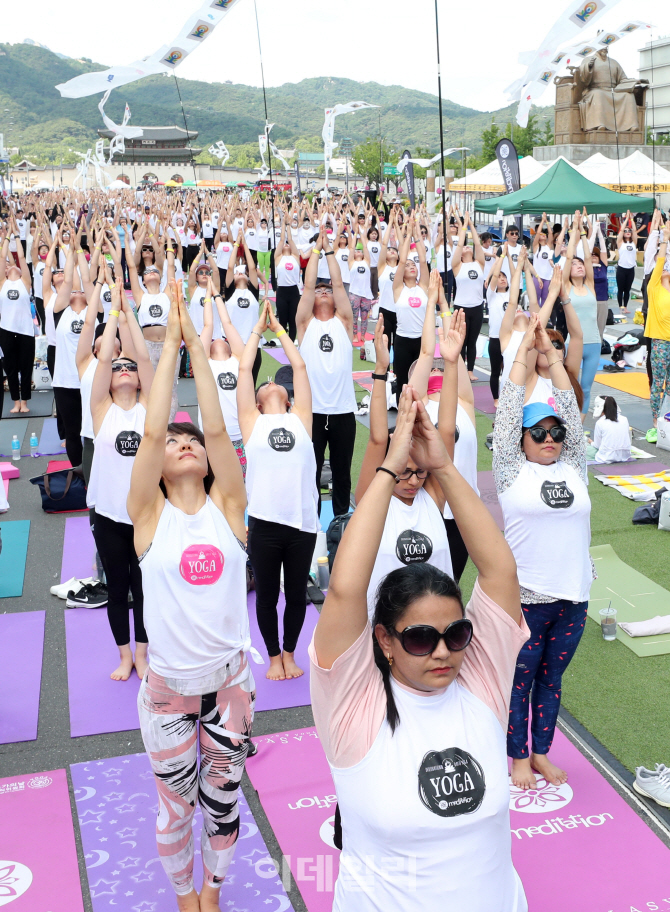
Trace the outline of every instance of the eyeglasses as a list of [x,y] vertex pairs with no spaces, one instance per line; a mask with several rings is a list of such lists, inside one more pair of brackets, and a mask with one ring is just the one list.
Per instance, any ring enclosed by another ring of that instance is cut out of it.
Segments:
[[112,372],[120,372],[125,370],[131,372],[138,372],[138,365],[134,362],[116,362],[112,364]]
[[530,428],[527,432],[534,442],[540,444],[544,442],[549,434],[555,443],[561,443],[565,440],[567,432],[566,427],[562,425],[557,425],[548,429],[541,426],[537,426]]
[[453,622],[441,633],[435,627],[428,625],[412,625],[400,632],[393,628],[387,628],[389,633],[399,639],[404,650],[409,654],[415,656],[424,656],[433,653],[442,639],[450,652],[460,652],[467,647],[471,641],[473,633],[473,626],[471,621],[464,617]]
[[428,471],[419,469],[415,470],[407,469],[405,471],[397,476],[398,480],[408,480],[413,476],[411,475],[416,475],[418,480],[422,480],[426,478],[428,474]]

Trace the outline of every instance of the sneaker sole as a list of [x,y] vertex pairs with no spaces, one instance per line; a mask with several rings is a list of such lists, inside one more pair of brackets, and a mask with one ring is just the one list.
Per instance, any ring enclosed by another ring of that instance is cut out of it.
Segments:
[[76,608],[80,607],[89,608],[101,608],[107,606],[107,599],[100,602],[92,603],[88,603],[70,600],[71,599],[66,599],[66,608]]
[[637,781],[633,782],[633,787],[637,793],[649,799],[654,801],[663,807],[670,808],[670,802],[664,802],[643,790],[642,788],[638,786]]

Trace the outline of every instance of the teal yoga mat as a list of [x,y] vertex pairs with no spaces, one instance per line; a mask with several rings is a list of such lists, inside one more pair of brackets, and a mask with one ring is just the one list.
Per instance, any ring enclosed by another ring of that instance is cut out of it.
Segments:
[[0,522],[0,532],[2,536],[2,550],[0,554],[0,598],[17,597],[22,596],[30,526],[30,520]]
[[0,456],[12,456],[11,443],[13,436],[16,435],[22,445],[28,426],[29,418],[13,418],[15,419],[4,421],[0,421]]

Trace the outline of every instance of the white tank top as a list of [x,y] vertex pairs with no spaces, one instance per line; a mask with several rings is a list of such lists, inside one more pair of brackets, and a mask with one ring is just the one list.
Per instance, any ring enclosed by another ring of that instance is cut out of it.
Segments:
[[370,260],[370,267],[377,267],[380,253],[381,245],[380,241],[369,240],[367,243],[367,248],[369,252]]
[[545,378],[538,374],[536,382],[532,392],[524,404],[539,403],[544,403],[554,405],[553,389],[553,385],[550,378]]
[[502,351],[503,363],[503,367],[500,384],[500,390],[509,377],[513,362],[517,354],[525,333],[513,329],[508,346]]
[[345,248],[338,248],[335,253],[335,257],[339,264],[343,283],[350,283],[349,256],[349,250],[346,246]]
[[246,582],[246,553],[234,535],[224,515],[208,497],[202,508],[194,515],[184,513],[166,500],[152,544],[141,560],[144,597],[144,624],[151,644],[150,665],[155,674],[187,681],[213,674],[250,646]]
[[[204,300],[206,293],[206,288],[197,286],[191,298],[189,306],[189,313],[195,329],[199,336],[204,327]],[[216,302],[213,297],[211,301],[213,321],[212,340],[223,338],[222,326],[216,305]]]
[[396,302],[397,324],[396,335],[409,338],[421,338],[426,311],[427,301],[427,295],[418,284],[412,288],[404,285]]
[[126,503],[129,491],[134,459],[143,436],[146,413],[144,406],[138,402],[130,410],[125,410],[113,403],[109,407],[95,440],[94,453],[87,493],[87,506],[94,506],[97,512],[117,522],[130,524]]
[[39,298],[43,298],[43,275],[45,268],[45,262],[39,261],[33,270],[33,288],[35,297]]
[[636,253],[636,246],[631,242],[624,242],[619,249],[618,265],[624,268],[631,268],[637,266]]
[[260,252],[266,252],[270,250],[270,232],[265,229],[258,229],[256,233],[256,249]]
[[424,912],[428,909],[445,909],[455,912],[527,912],[528,907],[520,880],[512,864],[509,804],[508,764],[504,731],[491,709],[456,681],[442,692],[425,695],[403,689],[390,677],[400,721],[393,735],[385,718],[372,747],[362,761],[349,768],[331,768],[343,823],[344,841],[332,912]]
[[139,323],[141,327],[153,325],[158,325],[167,326],[168,315],[170,307],[170,303],[169,299],[165,293],[151,294],[144,292],[140,307],[137,313]]
[[312,393],[312,412],[322,414],[345,414],[356,410],[356,402],[351,368],[352,362],[352,343],[342,322],[339,317],[335,316],[324,322],[315,317],[309,321],[302,340],[300,351],[305,363]]
[[217,246],[216,255],[216,263],[218,268],[225,270],[227,270],[233,250],[233,245],[229,240],[224,240]]
[[380,307],[392,313],[396,313],[396,306],[393,293],[393,283],[395,276],[397,267],[391,267],[386,265],[378,278],[379,294],[379,303]]
[[514,246],[508,246],[508,256],[504,257],[501,269],[508,277],[508,283],[511,283],[511,275],[509,261],[510,257],[514,268],[516,268],[517,263],[521,250],[522,244],[518,244]]
[[245,237],[249,250],[258,251],[256,232],[256,228],[251,228],[246,230]]
[[321,250],[319,254],[319,259],[317,265],[317,278],[330,280],[330,273],[327,259],[325,253]]
[[534,257],[533,264],[538,275],[543,280],[551,280],[553,273],[553,256],[551,247],[544,245],[539,247]]
[[482,304],[484,293],[483,289],[484,277],[483,269],[478,262],[474,261],[469,263],[462,263],[457,276],[455,273],[456,289],[456,300],[457,306],[466,308],[478,306]]
[[[227,432],[231,440],[238,440],[242,436],[239,428],[236,393],[239,373],[239,360],[232,355],[228,360],[214,360],[210,358],[208,362],[216,383],[222,412]],[[202,431],[202,422],[200,408],[198,408],[198,425]]]
[[285,287],[296,286],[299,284],[300,272],[300,264],[297,258],[292,256],[282,256],[276,269],[277,283],[278,287]]
[[53,292],[49,301],[45,306],[45,328],[48,345],[56,346],[56,330],[53,310],[57,297],[57,293]]
[[90,404],[93,379],[98,365],[98,359],[94,356],[88,364],[80,381],[82,412],[82,418],[81,435],[91,440],[94,440],[94,434],[91,409]]
[[21,279],[17,280],[6,280],[0,292],[0,328],[10,332],[33,337],[35,328],[32,316],[30,295]]
[[363,260],[355,260],[348,265],[350,265],[350,279],[349,277],[350,286],[349,290],[350,294],[357,295],[364,298],[373,299],[370,281],[370,266]]
[[56,347],[53,386],[72,389],[80,389],[80,381],[76,364],[76,355],[79,339],[85,320],[87,307],[77,314],[69,304],[61,313],[56,329]]
[[367,592],[368,616],[371,621],[374,613],[376,591],[381,580],[391,571],[411,564],[428,562],[453,577],[452,561],[445,526],[440,512],[431,496],[423,488],[418,490],[412,505],[407,505],[396,496],[392,496],[386,518],[382,537]]
[[496,291],[497,283],[493,283],[487,293],[487,297],[489,312],[489,339],[499,339],[500,328],[509,300],[509,290],[502,292]]
[[251,333],[259,318],[259,302],[248,287],[247,289],[236,289],[226,303],[230,319],[240,335],[245,344],[249,340]]
[[[456,421],[456,441],[454,449],[454,465],[458,471],[479,496],[477,466],[478,449],[476,430],[466,410],[459,402],[457,406]],[[425,406],[431,420],[437,428],[439,405],[438,401],[429,399]],[[447,502],[445,503],[444,518],[452,520],[453,514]]]
[[247,461],[246,485],[248,500],[248,515],[256,518],[289,526],[307,532],[317,532],[317,515],[316,462],[312,442],[298,415],[287,413],[283,414],[262,414],[257,418],[251,435],[245,446]]
[[520,585],[532,591],[557,598],[580,602],[588,599],[592,580],[592,572],[589,554],[591,504],[585,482],[573,467],[560,460],[547,466],[527,461],[511,487],[498,495],[505,522],[505,537],[514,555]]

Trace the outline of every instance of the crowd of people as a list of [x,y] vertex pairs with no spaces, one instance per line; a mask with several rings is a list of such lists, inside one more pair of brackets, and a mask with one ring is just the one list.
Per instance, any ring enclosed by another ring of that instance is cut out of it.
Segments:
[[[343,849],[334,910],[418,910],[432,901],[460,909],[525,912],[524,890],[511,862],[507,757],[515,786],[534,789],[538,776],[560,786],[570,775],[549,759],[561,699],[561,681],[583,633],[592,578],[584,421],[599,360],[603,321],[602,269],[608,263],[598,221],[582,211],[553,228],[543,216],[529,250],[511,223],[500,246],[455,209],[443,215],[360,197],[315,201],[130,190],[107,194],[64,192],[14,201],[0,235],[0,346],[14,412],[29,414],[36,335],[44,330],[60,433],[73,466],[82,466],[93,533],[106,579],[109,625],[120,656],[111,678],[124,681],[135,668],[141,680],[139,722],[163,809],[157,820],[158,851],[182,912],[215,910],[239,832],[238,789],[251,741],[255,695],[246,592],[253,584],[258,624],[271,663],[265,675],[276,683],[304,675],[294,656],[305,620],[307,586],[320,524],[322,470],[328,449],[335,520],[350,512],[357,407],[352,374],[355,347],[364,347],[372,318],[375,357],[369,413],[370,432],[354,494],[355,507],[341,540],[310,651],[313,716],[334,776]],[[655,212],[646,253],[653,419],[670,389],[670,226]],[[502,533],[479,497],[474,399],[475,362],[485,311],[489,320],[490,389],[497,407],[493,436],[493,473],[505,523]],[[602,458],[619,454],[628,427],[612,399],[595,431]],[[420,865],[421,891],[411,895],[402,874],[382,873],[390,844]],[[179,374],[195,378],[199,422],[175,421]],[[196,801],[202,806],[204,887],[194,891],[192,822]],[[263,348],[271,338],[290,369],[283,380],[259,378]],[[625,307],[629,243],[636,244],[630,217],[621,221],[617,278]],[[464,606],[458,583],[469,559],[478,573],[471,600]],[[380,873],[371,886],[354,876],[361,865]],[[280,587],[286,600],[280,632]]]

